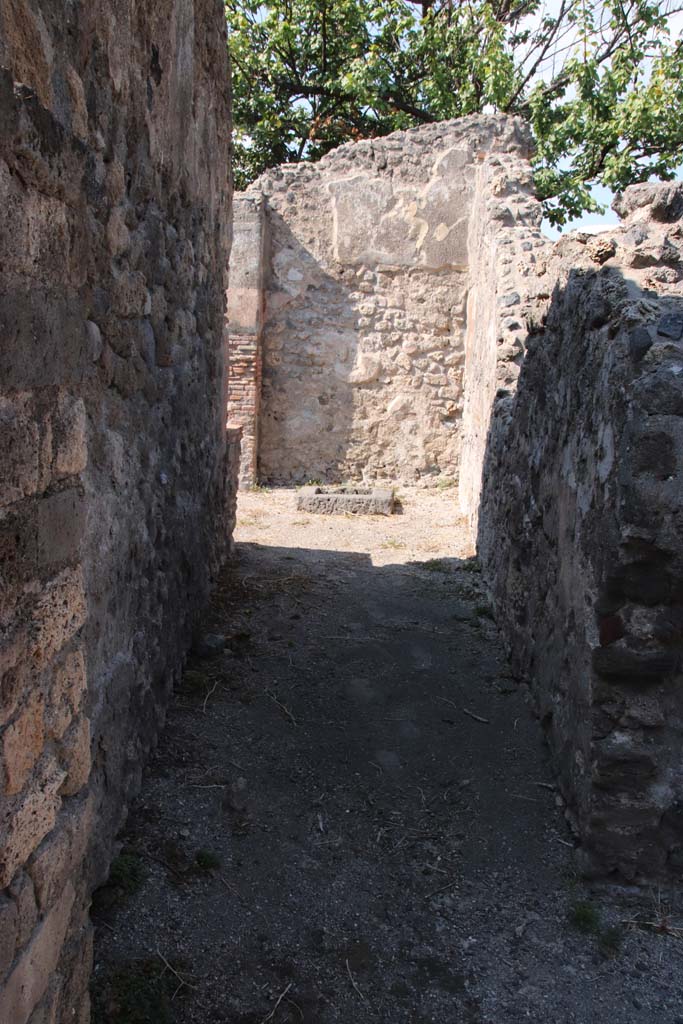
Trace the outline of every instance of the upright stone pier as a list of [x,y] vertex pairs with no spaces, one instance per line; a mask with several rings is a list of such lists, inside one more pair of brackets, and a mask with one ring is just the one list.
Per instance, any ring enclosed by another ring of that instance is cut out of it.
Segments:
[[242,450],[240,474],[240,485],[248,487],[258,483],[259,418],[261,406],[262,368],[262,340],[264,297],[264,251],[266,228],[263,204],[259,197],[235,196],[233,211],[233,236],[228,299],[228,337],[229,341],[228,376],[228,406],[230,423],[242,428]]

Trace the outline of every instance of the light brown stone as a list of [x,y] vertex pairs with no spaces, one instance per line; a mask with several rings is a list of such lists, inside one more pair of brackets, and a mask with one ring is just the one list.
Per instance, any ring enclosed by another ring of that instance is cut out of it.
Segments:
[[62,996],[63,986],[61,977],[58,975],[52,978],[44,995],[35,1009],[29,1020],[28,1024],[58,1024],[59,1018],[60,1001]]
[[110,251],[113,256],[117,257],[124,253],[130,244],[130,232],[125,221],[125,211],[120,207],[116,207],[110,216],[107,227],[107,238]]
[[0,821],[0,889],[9,884],[17,869],[25,862],[47,833],[53,828],[61,802],[59,790],[67,775],[52,762],[43,778],[35,779],[34,788],[21,798],[6,802]]
[[20,699],[25,689],[29,685],[33,675],[28,654],[30,643],[28,628],[20,625],[11,636],[6,638],[0,649],[0,727],[8,721],[16,711]]
[[55,827],[38,848],[29,863],[28,870],[34,886],[36,899],[41,910],[44,911],[51,905],[70,877],[75,877],[84,858],[94,819],[94,799],[91,795],[86,798],[68,802],[60,814]]
[[14,57],[15,79],[34,89],[42,104],[48,105],[52,95],[49,53],[50,48],[44,20],[39,9],[24,6],[20,12],[20,16],[5,19],[2,32],[6,36],[5,45],[10,46]]
[[87,114],[87,107],[83,82],[81,78],[71,64],[66,70],[66,77],[72,101],[72,108],[71,121],[72,129],[76,135],[83,139],[87,138],[88,133]]
[[67,771],[67,776],[60,790],[61,795],[70,796],[81,790],[88,780],[91,766],[91,740],[89,719],[82,714],[71,725],[59,743],[59,753],[62,766]]
[[72,884],[68,883],[59,900],[44,919],[31,942],[7,980],[0,994],[0,1021],[10,1024],[25,1024],[46,991],[51,977],[57,966],[60,952],[67,930],[75,893]]
[[49,733],[54,739],[61,739],[72,720],[79,711],[87,683],[83,652],[79,649],[68,654],[62,663],[55,667],[50,693],[50,701],[46,716],[46,722]]
[[39,425],[33,416],[31,396],[27,394],[20,394],[11,398],[0,396],[0,478],[3,482],[0,504],[8,505],[38,491],[41,483],[41,433]]
[[14,900],[16,905],[18,914],[17,931],[17,949],[23,948],[30,936],[38,919],[38,911],[33,883],[29,875],[22,871],[16,874],[7,890]]
[[55,430],[55,449],[54,472],[57,477],[62,477],[79,474],[85,469],[87,462],[86,417],[84,401],[65,392],[59,396]]
[[68,965],[68,972],[65,978],[62,997],[62,1021],[65,1017],[69,1024],[90,1024],[89,976],[92,968],[93,958],[94,929],[86,914],[86,922],[81,925],[72,919],[72,926],[78,929],[75,941],[71,942],[67,951]]
[[33,694],[13,722],[6,727],[1,737],[2,760],[5,782],[5,794],[14,795],[20,792],[41,756],[44,742],[44,716],[43,711],[44,703],[42,694]]
[[32,653],[38,666],[43,667],[66,643],[82,626],[86,617],[86,606],[82,569],[66,569],[47,585],[37,603],[34,614],[34,638],[32,646]]

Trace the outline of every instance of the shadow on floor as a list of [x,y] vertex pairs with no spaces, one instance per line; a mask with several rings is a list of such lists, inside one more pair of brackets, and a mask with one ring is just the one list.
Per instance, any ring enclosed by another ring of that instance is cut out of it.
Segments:
[[589,1022],[605,1000],[624,1009],[618,1024],[645,1021],[629,1002],[628,986],[600,946],[600,930],[581,935],[566,922],[571,900],[570,838],[557,803],[540,732],[520,688],[510,677],[475,562],[448,558],[374,568],[366,554],[240,543],[236,560],[217,590],[205,630],[220,651],[190,663],[124,839],[129,874],[140,873],[129,894],[114,886],[93,914],[99,929],[94,1021],[103,1024],[286,1024],[351,1024],[373,1020],[387,1024],[497,1024]]

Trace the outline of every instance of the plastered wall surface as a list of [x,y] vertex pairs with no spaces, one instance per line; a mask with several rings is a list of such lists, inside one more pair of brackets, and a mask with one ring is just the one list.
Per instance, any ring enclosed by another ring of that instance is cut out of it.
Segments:
[[[343,146],[315,165],[283,166],[263,175],[237,203],[262,203],[267,240],[262,250],[256,237],[241,239],[240,264],[263,252],[260,346],[263,374],[258,421],[258,476],[271,483],[354,480],[431,483],[457,477],[459,469],[470,262],[469,232],[484,166],[499,153],[508,157],[503,170],[528,177],[528,140],[520,125],[510,118],[474,117],[393,134],[387,138]],[[230,300],[237,337],[243,333],[244,309],[255,299],[237,288]]]
[[226,543],[239,437],[226,446],[223,320],[229,224],[227,55],[222,6],[213,0],[161,0],[154,4],[6,0],[0,8],[0,551],[0,1022],[13,1024],[87,1021],[91,931],[88,918],[89,892],[106,876],[114,836],[162,720],[164,704],[190,641],[194,611],[201,606]]

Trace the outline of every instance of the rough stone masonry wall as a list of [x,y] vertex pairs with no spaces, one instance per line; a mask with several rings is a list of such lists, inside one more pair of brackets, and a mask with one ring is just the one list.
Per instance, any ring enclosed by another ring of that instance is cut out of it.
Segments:
[[[469,259],[468,235],[481,169],[496,153],[509,154],[509,171],[516,174],[528,149],[527,137],[516,120],[478,116],[393,134],[387,138],[342,146],[315,165],[284,166],[268,172],[245,193],[246,202],[264,202],[269,236],[265,251],[265,316],[262,333],[263,380],[258,454],[259,474],[265,481],[282,483],[351,480],[426,482],[457,477],[459,464]],[[236,309],[238,330],[233,346],[241,346],[239,297],[228,304]],[[251,252],[260,244],[255,234]]]
[[570,819],[583,841],[584,868],[633,878],[683,872],[683,520],[683,221],[683,185],[630,187],[617,205],[625,220],[622,227],[598,236],[572,236],[549,248],[532,269],[538,280],[526,290],[545,294],[553,283],[545,317],[523,297],[500,312],[494,338],[502,336],[508,315],[520,323],[526,353],[517,388],[505,387],[496,395],[484,466],[478,545],[490,581],[501,627],[508,640],[514,667],[531,681],[555,759]]
[[236,435],[226,456],[224,422],[223,319],[229,209],[227,59],[222,5],[216,0],[166,0],[141,4],[128,0],[8,0],[0,5],[0,574],[0,1020],[5,1024],[87,1021],[90,956],[89,894],[106,873],[113,838],[163,716],[164,701],[179,670],[192,627],[191,609],[201,606],[225,541],[226,457],[235,462]]
[[470,221],[468,243],[471,287],[468,292],[463,383],[462,447],[459,478],[459,501],[475,535],[482,487],[482,475],[493,401],[514,391],[524,357],[528,327],[539,322],[545,312],[552,284],[547,271],[547,252],[551,246],[540,230],[542,207],[534,196],[530,163],[513,152],[493,154],[478,168],[474,202]]
[[228,323],[230,354],[228,369],[228,405],[230,420],[242,428],[242,455],[240,465],[240,485],[252,486],[258,482],[258,453],[260,430],[262,378],[262,331],[263,327],[266,230],[264,206],[260,197],[237,195],[233,203],[233,235],[232,240],[230,286],[228,294]]

